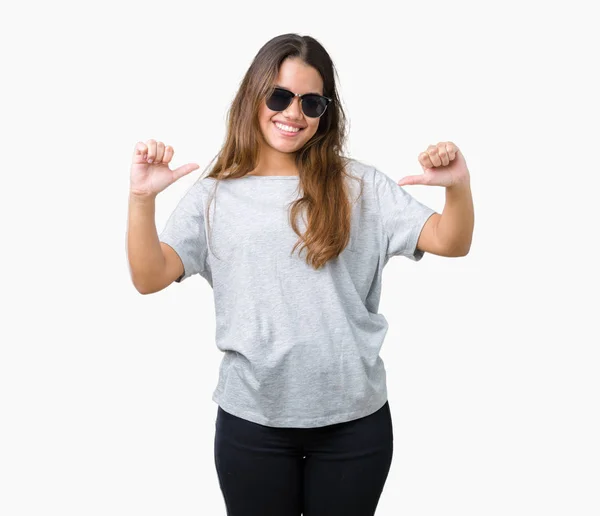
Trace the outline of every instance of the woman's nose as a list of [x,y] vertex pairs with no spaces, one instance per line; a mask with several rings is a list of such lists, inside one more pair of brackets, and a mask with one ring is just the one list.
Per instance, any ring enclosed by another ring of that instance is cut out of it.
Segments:
[[302,118],[301,101],[299,97],[295,97],[290,104],[283,113],[289,118],[299,119]]

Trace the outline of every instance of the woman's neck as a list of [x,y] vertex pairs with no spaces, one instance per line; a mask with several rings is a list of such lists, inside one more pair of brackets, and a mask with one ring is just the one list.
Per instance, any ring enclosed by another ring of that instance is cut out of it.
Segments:
[[261,151],[259,162],[255,169],[249,174],[254,175],[274,175],[281,176],[285,175],[296,176],[300,174],[295,163],[295,153],[284,153],[277,151],[269,146],[265,146]]

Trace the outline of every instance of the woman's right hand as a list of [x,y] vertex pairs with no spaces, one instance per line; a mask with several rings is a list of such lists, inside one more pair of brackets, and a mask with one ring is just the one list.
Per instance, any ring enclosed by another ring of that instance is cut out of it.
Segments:
[[130,174],[130,194],[141,197],[154,197],[178,179],[199,168],[198,164],[192,162],[171,171],[168,165],[174,153],[172,146],[165,146],[163,142],[150,139],[146,143],[138,142],[135,147]]

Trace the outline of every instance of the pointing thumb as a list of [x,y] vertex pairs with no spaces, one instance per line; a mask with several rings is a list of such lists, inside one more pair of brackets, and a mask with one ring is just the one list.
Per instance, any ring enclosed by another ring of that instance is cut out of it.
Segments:
[[407,176],[398,181],[397,185],[401,186],[412,185],[425,184],[422,182],[423,176],[421,175],[415,175],[411,176]]
[[174,170],[173,171],[173,175],[175,180],[176,180],[186,175],[199,168],[199,165],[195,163],[189,163],[184,165],[183,165]]

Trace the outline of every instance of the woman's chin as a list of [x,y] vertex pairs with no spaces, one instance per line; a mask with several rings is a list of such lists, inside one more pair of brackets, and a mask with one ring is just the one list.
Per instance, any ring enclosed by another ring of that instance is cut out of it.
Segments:
[[283,141],[283,142],[277,139],[270,139],[269,143],[271,147],[275,150],[284,153],[288,153],[295,152],[302,146],[297,143],[299,142]]

